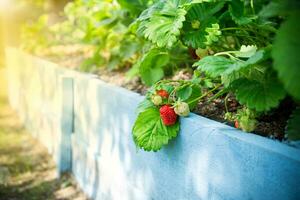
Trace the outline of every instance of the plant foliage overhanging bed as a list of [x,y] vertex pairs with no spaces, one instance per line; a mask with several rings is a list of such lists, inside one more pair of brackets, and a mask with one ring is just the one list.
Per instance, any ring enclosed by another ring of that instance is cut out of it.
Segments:
[[[300,3],[296,0],[281,1],[225,0],[220,1],[206,0],[178,0],[134,1],[120,0],[116,1],[76,0],[66,5],[64,12],[64,20],[48,27],[47,15],[42,16],[37,22],[30,25],[25,25],[23,32],[24,40],[23,48],[40,55],[49,47],[57,45],[78,44],[88,46],[88,52],[80,66],[81,71],[94,71],[101,66],[106,66],[110,71],[124,68],[129,69],[126,74],[127,78],[139,77],[144,85],[151,86],[138,110],[139,115],[133,128],[133,137],[138,147],[148,151],[157,151],[172,138],[177,136],[179,129],[179,116],[185,116],[196,107],[199,101],[211,101],[215,99],[220,99],[225,103],[224,119],[233,123],[236,127],[248,132],[254,131],[259,125],[262,118],[272,113],[281,114],[278,108],[284,101],[291,101],[287,108],[282,108],[290,111],[294,109],[286,126],[287,140],[300,140],[299,114],[300,86],[299,78],[300,70],[300,41],[298,37],[300,33],[300,26],[298,22],[300,15]],[[182,68],[193,71],[193,78],[189,80],[164,80]],[[228,101],[231,97],[239,102],[238,108],[231,111],[228,107]],[[283,139],[283,134],[278,138]]]

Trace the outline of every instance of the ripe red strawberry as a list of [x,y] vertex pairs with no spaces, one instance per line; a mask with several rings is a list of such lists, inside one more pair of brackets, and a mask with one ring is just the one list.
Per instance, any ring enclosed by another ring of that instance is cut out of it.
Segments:
[[177,115],[174,110],[170,105],[165,105],[161,107],[159,111],[160,111],[160,116],[164,124],[164,125],[169,126],[175,124],[177,120]]
[[234,122],[234,124],[235,128],[239,128],[239,124],[237,120]]
[[165,90],[162,89],[155,92],[160,96],[164,98],[168,98],[169,96],[168,92]]

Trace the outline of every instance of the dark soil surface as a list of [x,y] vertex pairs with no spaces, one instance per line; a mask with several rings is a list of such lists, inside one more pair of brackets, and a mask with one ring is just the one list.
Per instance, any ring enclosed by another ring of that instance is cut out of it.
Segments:
[[[278,108],[273,110],[267,114],[263,114],[258,119],[258,123],[254,133],[262,136],[269,137],[274,139],[283,140],[284,138],[285,127],[289,116],[295,106],[291,100],[287,98],[281,104]],[[91,55],[91,47],[82,48],[79,44],[74,46],[63,46],[53,47],[44,52],[39,55],[68,68],[74,69],[76,70],[80,68],[80,64],[83,60]],[[90,72],[97,74],[101,80],[108,82],[141,94],[145,94],[148,88],[141,82],[140,78],[126,79],[126,73],[130,68],[126,68],[114,70],[109,70],[104,67],[98,67]],[[195,113],[208,118],[233,126],[233,122],[226,121],[224,118],[225,110],[224,95],[209,102],[210,95],[201,100],[193,111]],[[167,77],[167,79],[179,80],[180,79],[188,80],[192,78],[192,70],[188,69],[181,69],[171,77]],[[227,101],[228,111],[234,113],[241,107],[234,96],[230,96]]]

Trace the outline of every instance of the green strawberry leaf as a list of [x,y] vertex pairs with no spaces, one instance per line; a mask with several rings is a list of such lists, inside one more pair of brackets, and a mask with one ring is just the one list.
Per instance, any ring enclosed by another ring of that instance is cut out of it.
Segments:
[[155,106],[149,99],[145,98],[143,101],[138,104],[137,111],[135,112],[140,113],[151,107],[155,107]]
[[211,25],[218,22],[214,15],[217,12],[224,6],[224,2],[216,3],[209,3],[205,2],[207,3],[196,4],[191,7],[188,11],[187,15],[186,16],[186,20],[183,25],[183,42],[188,46],[195,48],[205,48],[206,46],[205,42],[207,41],[206,37],[205,37],[208,33],[205,31],[207,27],[211,27]]
[[299,107],[295,109],[290,117],[290,120],[289,118],[288,123],[286,128],[286,132],[288,136],[288,139],[291,140],[295,141],[296,140],[300,140],[300,107]]
[[162,148],[162,146],[167,144],[172,137],[176,137],[179,131],[179,122],[171,126],[165,126],[161,120],[159,110],[156,108],[149,108],[142,112],[138,115],[138,116],[133,128],[133,138],[135,143],[138,147],[143,149],[146,151],[157,151]]
[[150,86],[164,77],[164,72],[163,67],[169,63],[170,58],[168,54],[164,52],[162,52],[158,49],[153,49],[143,56],[139,63],[139,70],[141,77],[142,81],[147,85]]
[[158,47],[172,47],[178,40],[177,38],[180,34],[180,30],[182,27],[185,20],[186,10],[178,6],[178,2],[170,1],[164,1],[163,3],[159,2],[153,5],[149,8],[147,12],[143,12],[142,14],[144,17],[139,19],[141,22],[137,31],[140,34],[144,35],[144,37],[157,44]]
[[256,45],[242,45],[239,51],[233,52],[233,54],[237,57],[244,58],[248,58],[252,56],[256,53],[257,49]]
[[223,83],[225,87],[229,87],[231,83],[238,79],[242,78],[243,77],[242,73],[238,72],[239,71],[235,71],[229,74],[223,74],[221,77],[222,85]]
[[300,49],[300,42],[299,38],[300,32],[299,20],[300,16],[300,11],[289,16],[287,20],[282,25],[279,29],[276,36],[273,48],[272,55],[274,62],[274,68],[278,73],[279,79],[283,82],[284,86],[288,93],[296,99],[300,100],[300,83],[299,79],[300,69],[300,59],[299,55]]
[[267,48],[257,51],[255,54],[245,61],[234,60],[232,59],[221,56],[207,56],[192,65],[199,67],[196,69],[206,72],[210,77],[215,78],[221,76],[228,75],[255,64],[266,60],[270,57],[270,49],[268,46]]
[[181,100],[184,101],[188,99],[192,94],[193,90],[190,86],[186,86],[180,89],[176,92],[176,96]]
[[136,16],[142,12],[140,11],[142,11],[147,7],[148,1],[146,0],[117,0],[119,4],[120,4],[122,8],[128,10],[129,12],[132,16]]
[[[285,1],[279,0],[276,0],[272,1],[268,1],[270,2],[266,5],[260,5],[263,7],[260,9],[256,9],[261,11],[258,13],[258,17],[259,17],[265,20],[272,17],[281,16],[286,16],[292,13],[299,11],[300,4],[299,0],[283,0]],[[255,9],[256,8],[258,7],[254,5]]]
[[265,19],[276,16],[277,15],[280,13],[281,7],[280,3],[275,1],[270,1],[272,2],[268,2],[270,3],[266,5],[262,7],[262,8],[258,14],[259,17]]
[[198,101],[194,101],[193,103],[192,101],[195,99],[196,99],[202,95],[202,92],[200,86],[196,84],[194,84],[190,87],[192,88],[192,92],[188,99],[186,99],[186,103],[187,102],[192,102],[192,103],[189,103],[190,110],[194,109],[195,107],[198,103]]
[[245,105],[249,108],[258,111],[267,111],[277,106],[280,102],[285,96],[285,91],[281,83],[275,77],[269,76],[264,79],[264,83],[257,80],[251,80],[244,78],[239,79],[234,81],[230,86],[234,91],[237,99],[240,103]]
[[156,88],[156,90],[162,90],[160,89],[165,90],[170,94],[174,89],[174,87],[172,85],[161,83],[163,84],[159,84]]
[[231,59],[226,58],[222,56],[207,56],[192,65],[199,67],[196,69],[203,71],[208,75],[213,78],[220,76],[225,73],[225,71],[229,69],[230,68],[239,68],[239,62],[236,61]]
[[244,1],[236,0],[234,0],[230,2],[229,9],[230,16],[231,16],[233,21],[239,25],[244,25],[250,23],[252,21],[250,17],[245,16],[244,5]]
[[257,63],[260,62],[264,61],[270,58],[271,57],[270,52],[271,54],[271,47],[269,46],[265,48],[258,51],[253,55],[246,61],[246,65],[252,65]]

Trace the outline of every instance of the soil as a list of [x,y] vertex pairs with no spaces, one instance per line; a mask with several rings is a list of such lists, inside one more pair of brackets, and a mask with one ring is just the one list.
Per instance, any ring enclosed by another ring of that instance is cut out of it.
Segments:
[[[285,129],[288,118],[295,106],[292,100],[287,98],[282,101],[279,107],[266,114],[261,115],[258,119],[258,123],[256,128],[253,133],[263,136],[282,141],[285,140]],[[79,45],[74,45],[72,46],[55,46],[39,54],[40,56],[59,64],[65,67],[77,70],[84,59],[92,55],[92,48],[87,46],[83,47]],[[114,70],[109,70],[104,67],[99,67],[90,72],[97,74],[100,79],[105,81],[144,95],[147,91],[148,87],[143,84],[140,78],[136,77],[132,79],[126,79],[126,73],[130,68],[125,68]],[[234,122],[227,121],[224,119],[225,111],[225,105],[224,101],[225,95],[208,102],[209,95],[201,100],[193,111],[194,113],[229,125],[234,127]],[[192,70],[188,69],[180,69],[171,77],[166,77],[166,79],[180,80],[188,80],[192,78]],[[228,103],[228,111],[235,113],[241,106],[237,101],[234,96],[231,96],[227,99]]]

